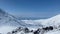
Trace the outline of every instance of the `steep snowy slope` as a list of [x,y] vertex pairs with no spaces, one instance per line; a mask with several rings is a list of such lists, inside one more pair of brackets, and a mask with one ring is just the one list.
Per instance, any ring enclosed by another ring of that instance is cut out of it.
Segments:
[[26,24],[21,22],[23,21],[17,19],[16,17],[7,13],[0,9],[0,26],[6,25],[11,26],[22,26]]
[[58,15],[57,15],[48,19],[41,21],[41,24],[48,26],[52,25],[50,26],[56,26],[60,25],[60,14]]
[[8,32],[14,30],[12,29],[16,29],[16,27],[20,27],[21,25],[21,27],[25,25],[26,25],[26,24],[22,22],[22,21],[17,19],[16,17],[12,15],[7,13],[1,9],[0,10],[0,33],[6,34]]

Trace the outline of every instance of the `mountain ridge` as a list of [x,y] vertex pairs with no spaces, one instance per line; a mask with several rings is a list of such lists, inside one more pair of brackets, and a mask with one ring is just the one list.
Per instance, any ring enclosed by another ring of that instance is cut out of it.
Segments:
[[18,19],[14,16],[5,12],[1,9],[0,10],[0,26],[3,25],[11,25],[18,26],[16,25],[21,26],[22,26],[22,23],[19,23],[23,21],[18,21]]

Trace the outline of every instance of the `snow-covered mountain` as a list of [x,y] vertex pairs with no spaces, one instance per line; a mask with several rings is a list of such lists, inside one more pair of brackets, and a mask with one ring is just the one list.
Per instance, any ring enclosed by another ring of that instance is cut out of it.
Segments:
[[24,23],[22,23],[22,21],[17,19],[16,17],[10,14],[9,14],[6,12],[0,9],[0,26],[6,25],[9,26],[22,26],[26,24]]
[[[21,20],[24,22],[28,24],[41,25],[43,26],[41,27],[46,27],[53,26],[54,29],[51,31],[46,32],[43,34],[59,34],[60,30],[60,14],[57,15],[47,19],[43,19],[35,20]],[[38,27],[37,26],[37,28],[38,28]],[[41,32],[40,31],[40,33],[41,33]],[[30,34],[31,34],[31,33],[30,32]]]
[[34,20],[21,20],[24,22],[28,24],[36,24],[40,25],[40,24],[44,26],[55,26],[56,24],[56,26],[60,25],[60,14],[57,15],[50,18],[46,19]]
[[19,27],[23,25],[22,21],[17,19],[16,17],[10,14],[9,14],[1,9],[0,10],[0,33],[6,34],[8,32],[14,30],[12,29],[16,29],[16,27]]
[[[37,26],[38,28],[38,25],[34,24],[28,24],[21,20],[20,20],[13,15],[9,14],[4,11],[0,9],[0,26],[6,25],[11,26],[19,26],[17,27],[21,26],[28,27],[33,26],[31,27]],[[39,26],[40,26],[40,25],[39,24]]]
[[[47,19],[43,19],[33,20],[21,20],[17,18],[13,15],[9,14],[6,12],[0,9],[0,33],[6,34],[8,32],[12,31],[12,30],[17,28],[15,27],[23,27],[21,26],[26,27],[30,29],[35,29],[33,28],[37,29],[41,27],[53,26],[58,27],[60,24],[60,14],[57,15]],[[6,32],[6,30],[7,30],[7,31]]]
[[4,11],[0,9],[0,26],[5,25],[14,26],[18,26],[19,28],[19,26],[32,27],[38,27],[42,26],[40,27],[45,26],[56,25],[60,25],[60,14],[47,19],[43,19],[35,20],[20,20],[14,16],[10,14],[9,14]]

